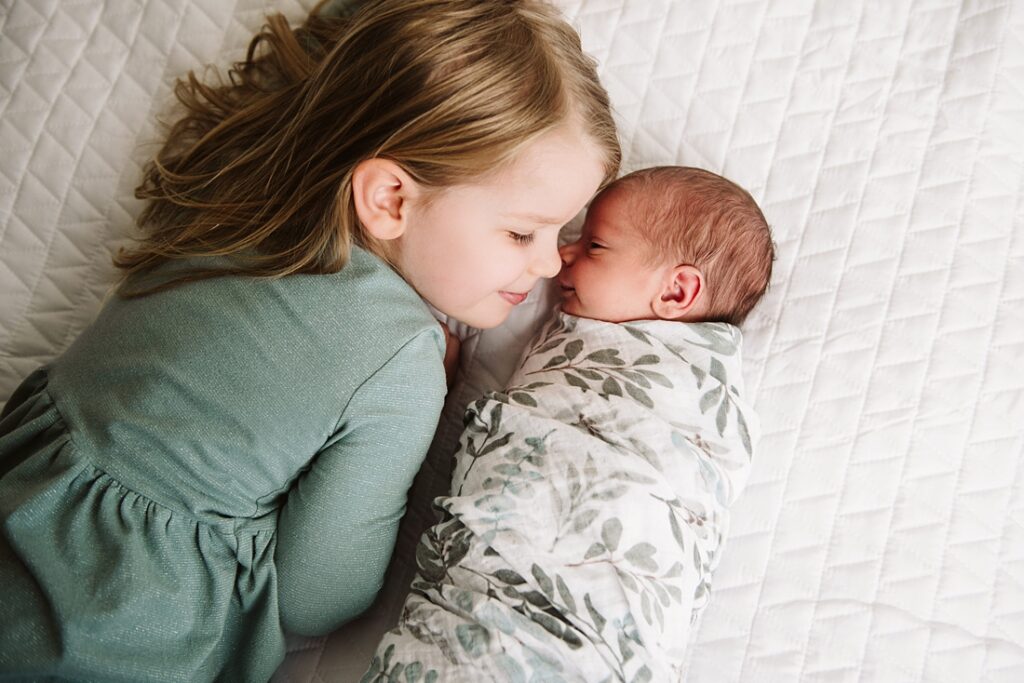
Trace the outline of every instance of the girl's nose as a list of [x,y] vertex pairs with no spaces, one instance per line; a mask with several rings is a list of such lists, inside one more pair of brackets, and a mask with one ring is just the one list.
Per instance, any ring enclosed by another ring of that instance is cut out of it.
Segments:
[[558,251],[547,246],[540,250],[531,269],[536,276],[543,278],[551,278],[558,274],[561,268],[561,259]]

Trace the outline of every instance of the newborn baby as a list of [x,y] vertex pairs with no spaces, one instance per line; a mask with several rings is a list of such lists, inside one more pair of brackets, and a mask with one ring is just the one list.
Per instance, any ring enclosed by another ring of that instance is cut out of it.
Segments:
[[592,202],[579,240],[562,247],[561,308],[529,346],[506,391],[479,398],[467,411],[450,494],[435,501],[443,519],[425,533],[416,552],[419,572],[397,628],[386,634],[363,680],[454,681],[513,680],[678,681],[691,625],[707,602],[711,576],[718,561],[730,507],[745,482],[756,436],[756,419],[742,397],[739,325],[764,293],[770,277],[774,251],[767,223],[750,194],[720,176],[694,168],[660,167],[631,173],[607,187]]

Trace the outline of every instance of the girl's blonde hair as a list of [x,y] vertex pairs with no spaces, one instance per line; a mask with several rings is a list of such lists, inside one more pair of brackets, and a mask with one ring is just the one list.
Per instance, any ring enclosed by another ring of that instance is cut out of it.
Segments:
[[320,4],[300,29],[293,30],[282,15],[272,16],[250,44],[245,60],[234,65],[226,81],[204,84],[191,72],[175,88],[185,114],[169,127],[166,143],[148,166],[135,196],[148,201],[137,222],[145,235],[139,244],[114,258],[127,280],[169,261],[202,256],[232,256],[230,268],[198,268],[168,282],[142,289],[122,290],[123,296],[136,296],[190,281],[229,273],[279,278],[294,273],[335,273],[347,263],[353,241],[388,260],[387,248],[362,230],[352,199],[352,172],[360,161],[377,156],[392,159],[425,188],[442,188],[480,178],[511,160],[522,147],[562,124],[575,124],[603,153],[607,182],[617,174],[620,152],[606,92],[598,81],[595,63],[583,53],[577,33],[543,0],[376,0],[364,2],[351,17],[330,16]]

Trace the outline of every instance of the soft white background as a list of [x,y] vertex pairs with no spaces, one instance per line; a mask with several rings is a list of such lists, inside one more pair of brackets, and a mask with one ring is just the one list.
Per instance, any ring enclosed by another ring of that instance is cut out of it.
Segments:
[[[725,174],[752,191],[773,225],[779,256],[769,294],[746,324],[746,385],[761,415],[764,435],[750,486],[738,505],[711,606],[695,635],[688,681],[1024,681],[1024,287],[1024,4],[1007,0],[908,0],[843,2],[784,0],[558,0],[595,56],[615,105],[628,170],[663,162],[697,165]],[[310,0],[0,0],[0,402],[32,368],[59,353],[94,315],[112,279],[109,251],[128,232],[139,207],[132,196],[172,79],[201,64],[235,58],[265,12],[275,8],[299,18]],[[520,320],[467,345],[466,378],[453,401],[498,382],[541,308],[539,299],[520,310]],[[366,663],[349,633],[302,643],[279,675],[284,680],[351,680]],[[450,447],[450,424],[432,456]]]

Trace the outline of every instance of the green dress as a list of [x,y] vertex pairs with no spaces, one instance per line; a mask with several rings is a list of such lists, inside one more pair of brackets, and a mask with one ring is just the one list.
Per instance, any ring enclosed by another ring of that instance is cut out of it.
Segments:
[[307,634],[326,633],[366,608],[380,587],[410,484],[428,448],[444,399],[443,334],[422,299],[379,259],[355,247],[350,263],[335,275],[298,275],[272,281],[230,276],[186,285],[139,299],[109,301],[96,320],[59,359],[28,377],[4,407],[0,432],[0,678],[140,681],[267,680],[284,655],[283,630]]

